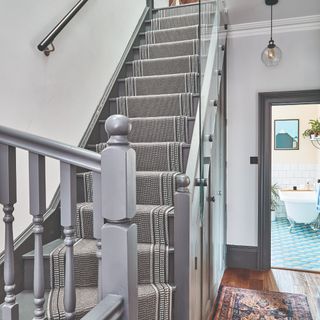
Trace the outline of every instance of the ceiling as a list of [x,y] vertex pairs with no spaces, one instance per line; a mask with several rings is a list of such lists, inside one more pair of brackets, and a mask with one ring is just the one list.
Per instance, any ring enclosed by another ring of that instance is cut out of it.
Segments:
[[[270,20],[270,7],[265,5],[265,0],[224,0],[229,13],[229,23],[233,25],[234,24],[238,24],[261,21]],[[320,15],[320,0],[279,0],[278,4],[274,6],[274,19],[281,19],[305,16],[316,15]]]

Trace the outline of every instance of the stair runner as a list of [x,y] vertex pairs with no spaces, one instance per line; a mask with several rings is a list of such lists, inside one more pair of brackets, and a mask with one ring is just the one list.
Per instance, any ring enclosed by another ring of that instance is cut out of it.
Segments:
[[[196,109],[194,96],[199,92],[198,83],[198,21],[196,5],[158,11],[151,23],[151,30],[145,33],[145,43],[139,46],[139,59],[132,62],[132,75],[124,80],[124,95],[116,98],[116,112],[128,116],[132,122],[132,130],[129,139],[137,155],[137,213],[134,219],[138,229],[138,320],[173,320],[173,299],[174,289],[169,270],[173,260],[169,231],[169,221],[174,215],[175,176],[185,170],[183,148],[188,148],[192,133],[192,124]],[[82,202],[77,205],[76,243],[74,247],[75,265],[75,280],[77,301],[76,306],[76,319],[80,319],[97,304],[97,273],[96,242],[93,238],[92,178],[91,172],[78,174],[78,181],[83,184]],[[53,251],[50,256],[51,286],[47,310],[48,319],[66,319],[63,310],[64,260],[65,247],[63,243]],[[101,152],[107,144],[99,142],[96,146],[96,152]]]

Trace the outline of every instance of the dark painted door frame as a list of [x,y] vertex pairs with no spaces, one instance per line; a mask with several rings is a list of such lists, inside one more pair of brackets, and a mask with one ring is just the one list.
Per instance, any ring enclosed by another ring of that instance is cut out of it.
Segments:
[[303,91],[271,92],[259,93],[259,177],[258,201],[259,205],[258,216],[258,270],[267,270],[271,268],[271,210],[270,206],[271,202],[271,166],[272,126],[271,122],[272,118],[272,105],[283,105],[306,104],[320,104],[320,90],[307,90]]

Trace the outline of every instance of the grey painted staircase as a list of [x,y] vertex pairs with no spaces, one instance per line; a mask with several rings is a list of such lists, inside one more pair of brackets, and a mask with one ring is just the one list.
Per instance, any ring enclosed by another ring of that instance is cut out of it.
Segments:
[[[134,219],[138,229],[138,320],[168,320],[173,319],[174,294],[173,233],[175,178],[180,172],[185,172],[188,158],[196,111],[199,99],[198,59],[198,22],[197,5],[189,6],[159,10],[154,12],[154,19],[145,23],[147,31],[139,35],[140,46],[133,47],[135,61],[126,62],[126,78],[118,79],[118,97],[109,99],[110,112],[123,114],[131,118],[132,128],[129,139],[137,155],[137,213]],[[96,256],[96,241],[93,237],[92,176],[91,172],[84,172],[77,175],[78,191],[77,222],[76,231],[77,240],[74,248],[76,292],[77,296],[76,319],[80,319],[97,304],[97,276],[98,264]],[[47,313],[49,320],[58,319],[65,319],[63,308],[64,258],[65,246],[61,239],[44,246],[46,285],[48,291]],[[29,291],[25,291],[20,296],[20,310],[23,314],[22,319],[31,319],[33,304]],[[25,271],[25,289],[32,290],[33,252],[23,256]],[[104,120],[100,120],[100,137],[96,144],[87,145],[88,149],[100,152],[104,149],[108,138],[104,129]]]

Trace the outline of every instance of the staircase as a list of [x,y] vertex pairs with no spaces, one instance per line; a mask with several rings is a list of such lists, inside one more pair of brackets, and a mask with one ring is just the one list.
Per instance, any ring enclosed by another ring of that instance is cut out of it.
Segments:
[[[118,97],[109,99],[110,112],[124,115],[130,118],[132,127],[129,137],[132,148],[136,151],[137,173],[136,181],[137,195],[137,211],[134,221],[138,230],[138,320],[166,320],[173,319],[174,293],[175,295],[173,258],[174,254],[173,240],[174,194],[176,188],[175,179],[178,174],[185,173],[199,97],[199,51],[198,30],[199,26],[198,5],[188,5],[154,11],[152,20],[145,22],[147,31],[139,35],[140,45],[133,48],[134,60],[126,63],[126,77],[118,80]],[[80,319],[97,304],[98,298],[97,284],[98,280],[98,266],[96,242],[93,235],[92,172],[82,172],[77,175],[78,192],[76,222],[76,241],[74,248],[76,298],[76,319]],[[47,309],[48,320],[65,319],[63,302],[65,261],[64,256],[66,248],[62,241],[58,240],[44,247],[46,286],[48,292]],[[25,275],[25,295],[32,287],[33,257],[32,252],[24,255]],[[100,140],[95,144],[91,144],[86,147],[100,153],[106,146],[107,136],[104,129],[105,120],[100,120]],[[33,305],[29,302],[30,316],[26,307],[25,319],[32,317]]]

